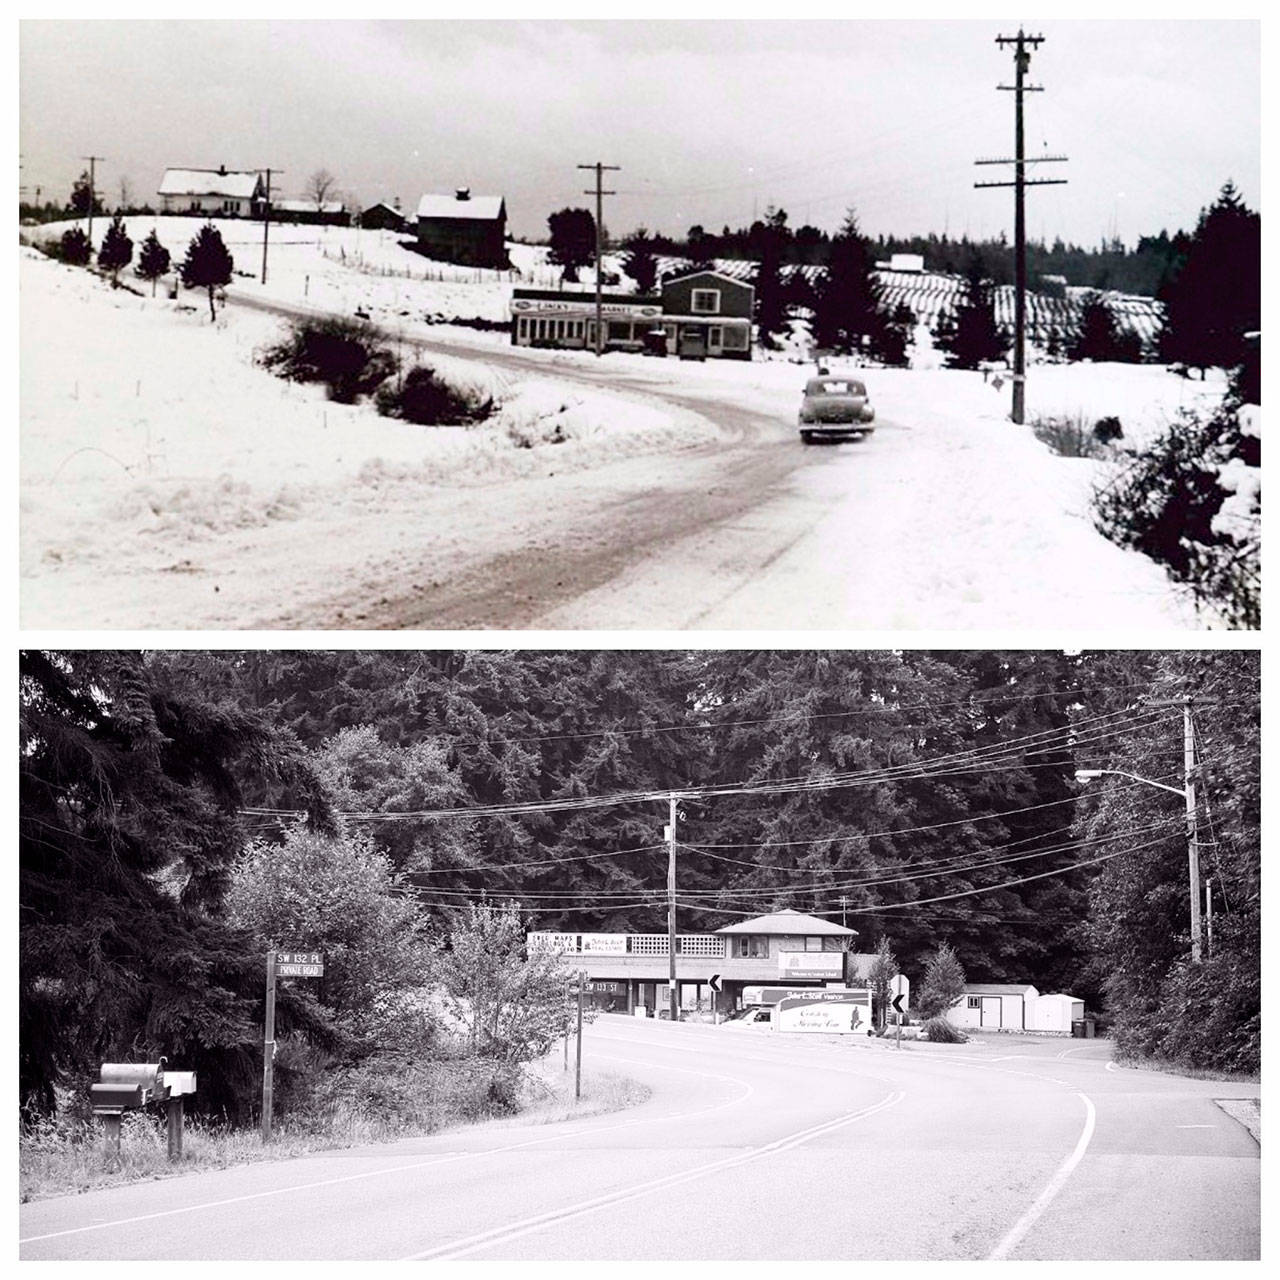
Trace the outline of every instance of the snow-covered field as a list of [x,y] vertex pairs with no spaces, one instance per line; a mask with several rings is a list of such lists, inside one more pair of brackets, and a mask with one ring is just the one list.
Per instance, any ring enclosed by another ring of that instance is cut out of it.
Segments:
[[[26,626],[244,626],[253,622],[217,599],[219,571],[273,574],[270,597],[283,611],[334,584],[334,565],[286,555],[287,534],[341,545],[353,579],[368,562],[388,563],[413,536],[414,498],[429,490],[438,511],[457,494],[459,548],[468,540],[462,513],[485,488],[647,456],[657,458],[718,439],[716,429],[685,405],[728,406],[792,423],[806,367],[787,359],[697,363],[572,352],[524,351],[529,375],[499,370],[485,355],[511,352],[508,335],[430,322],[448,316],[503,318],[516,275],[436,264],[402,248],[388,232],[272,226],[268,284],[260,284],[261,225],[222,222],[239,273],[213,326],[202,294],[137,296],[21,249],[21,618]],[[772,562],[767,593],[726,606],[722,626],[848,625],[822,617],[823,574],[847,582],[852,551],[871,537],[890,548],[860,570],[864,590],[892,603],[862,624],[891,627],[1093,626],[1202,627],[1156,565],[1108,544],[1089,526],[1088,495],[1104,464],[1057,457],[1007,418],[1010,391],[971,373],[928,368],[866,371],[883,430],[871,440],[804,468],[795,493],[824,511],[793,552]],[[254,353],[280,330],[279,318],[235,304],[238,299],[367,314],[393,337],[447,339],[454,354],[430,361],[450,377],[495,395],[502,411],[481,428],[423,428],[379,417],[371,407],[329,404],[318,388],[287,384],[254,365]],[[1050,366],[1029,370],[1027,414],[1121,419],[1127,443],[1144,438],[1184,406],[1216,403],[1223,384],[1187,381],[1152,366]],[[177,262],[200,224],[192,218],[131,218],[135,245],[154,226]],[[553,279],[537,247],[512,246],[520,280],[548,285]],[[589,625],[632,625],[615,591]],[[606,371],[611,385],[601,390],[564,377]],[[181,579],[198,573],[213,585],[199,594]],[[799,448],[785,427],[778,448]]]

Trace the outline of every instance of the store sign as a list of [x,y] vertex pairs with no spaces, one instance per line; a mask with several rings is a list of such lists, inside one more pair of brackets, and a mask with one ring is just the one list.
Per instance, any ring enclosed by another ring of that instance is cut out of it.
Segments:
[[580,939],[580,952],[584,954],[626,954],[626,934],[581,934]]
[[781,1032],[844,1034],[865,1033],[871,1025],[871,1005],[870,992],[865,988],[840,991],[831,989],[787,996],[775,1006],[774,1023],[776,1029]]
[[845,952],[780,952],[779,957],[779,972],[782,979],[803,980],[843,980]]
[[[514,298],[510,304],[512,313],[518,315],[566,315],[594,315],[596,310],[594,300],[587,298],[564,300]],[[638,318],[655,318],[661,315],[661,307],[657,305],[606,301],[601,304],[601,313],[607,317]]]

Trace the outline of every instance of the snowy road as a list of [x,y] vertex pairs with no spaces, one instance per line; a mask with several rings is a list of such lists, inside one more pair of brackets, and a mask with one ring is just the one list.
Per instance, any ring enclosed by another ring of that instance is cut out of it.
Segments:
[[[326,403],[320,389],[280,381],[255,364],[255,353],[278,332],[273,317],[312,310],[296,295],[265,296],[239,283],[216,327],[193,305],[128,294],[29,254],[22,261],[22,622],[29,627],[155,628],[894,630],[1199,630],[1205,625],[1156,564],[1105,541],[1089,522],[1089,495],[1103,464],[1057,456],[1005,417],[1008,398],[972,374],[940,369],[876,370],[870,380],[878,431],[863,441],[805,448],[793,424],[806,367],[783,360],[697,363],[512,348],[501,335],[378,315],[406,359],[415,345],[446,373],[497,395],[503,409],[485,428],[427,428],[379,417],[372,406]],[[1043,412],[1123,411],[1126,422],[1165,412],[1193,385],[1157,369],[1108,367],[1037,370],[1033,405]],[[361,276],[376,299],[389,282]]]

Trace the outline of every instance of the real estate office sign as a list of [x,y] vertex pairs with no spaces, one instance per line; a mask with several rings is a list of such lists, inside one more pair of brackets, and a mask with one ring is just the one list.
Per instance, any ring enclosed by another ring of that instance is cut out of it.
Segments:
[[845,977],[844,966],[846,953],[842,951],[828,952],[807,952],[798,951],[779,953],[779,967],[780,977],[785,980],[808,980],[843,981]]

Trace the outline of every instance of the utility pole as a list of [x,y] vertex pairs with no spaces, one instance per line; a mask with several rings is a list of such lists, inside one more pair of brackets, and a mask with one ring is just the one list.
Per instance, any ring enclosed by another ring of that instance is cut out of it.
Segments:
[[[263,213],[264,228],[261,281],[264,286],[267,281],[267,264],[268,238],[271,206],[270,199],[272,170],[269,166],[265,171],[266,175],[265,193]],[[277,169],[275,172],[280,173],[285,172]]]
[[[596,175],[596,184],[594,192],[596,199],[595,229],[596,233],[595,270],[596,314],[596,353],[599,358],[603,352],[602,303],[602,249],[603,235],[602,204],[603,196],[617,193],[602,190],[602,176],[604,171],[618,171],[620,167],[596,162],[595,164],[577,165],[579,169],[594,170]],[[591,196],[591,190],[583,193]]]
[[575,1100],[580,1100],[581,1094],[582,1035],[584,989],[587,978],[586,970],[579,970],[577,986],[577,1017],[576,1040],[575,1095]]
[[1024,92],[1043,92],[1042,86],[1027,85],[1024,80],[1031,58],[1029,46],[1037,48],[1044,41],[1044,36],[1027,36],[1020,28],[1016,36],[998,36],[996,42],[999,46],[1014,45],[1015,85],[997,85],[1001,91],[1012,91],[1015,95],[1015,154],[1013,159],[979,159],[976,164],[1015,164],[1014,182],[979,182],[974,187],[1013,187],[1015,191],[1015,320],[1014,363],[1011,418],[1015,423],[1022,424],[1025,418],[1026,269],[1025,190],[1027,186],[1065,184],[1066,180],[1045,179],[1027,180],[1025,166],[1029,163],[1066,161],[1066,156],[1042,156],[1029,161],[1025,155],[1023,100]]
[[89,192],[87,233],[90,244],[92,244],[92,232],[96,186],[96,161],[105,160],[105,157],[91,155],[81,158],[89,161],[90,167],[90,187]]
[[1213,953],[1213,920],[1212,877],[1207,877],[1205,891],[1206,897],[1205,910],[1206,920],[1206,954],[1211,957]]
[[669,808],[669,822],[665,832],[668,845],[668,939],[669,961],[669,1001],[670,1021],[675,1024],[677,1017],[676,936],[676,908],[675,897],[676,875],[676,840],[678,807],[676,794],[672,793],[668,798]]
[[846,895],[841,895],[839,899],[842,909],[842,926],[847,928],[847,905],[848,899]]
[[1191,924],[1192,961],[1196,964],[1201,963],[1202,947],[1201,896],[1195,782],[1195,745],[1191,695],[1183,697],[1184,739],[1184,772]]

